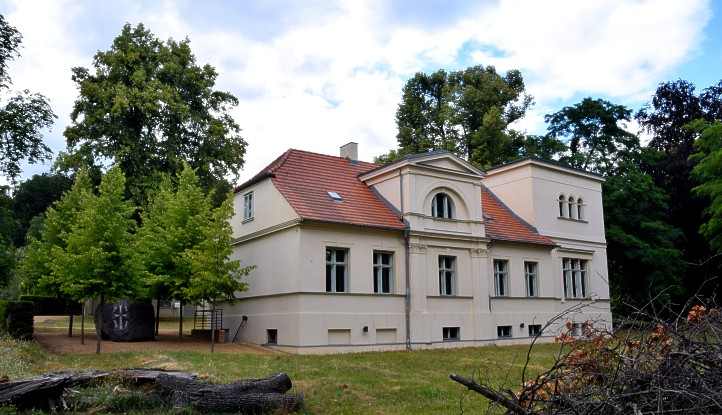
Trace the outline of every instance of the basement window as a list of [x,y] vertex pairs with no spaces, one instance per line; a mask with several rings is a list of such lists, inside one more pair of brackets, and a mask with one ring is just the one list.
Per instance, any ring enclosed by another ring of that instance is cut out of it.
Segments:
[[458,327],[443,327],[443,341],[459,341],[460,339],[460,328]]
[[498,338],[511,338],[512,336],[512,327],[507,325],[508,326],[497,326],[497,334]]
[[536,337],[541,335],[542,331],[542,326],[539,324],[530,324],[532,325],[528,325],[529,338],[530,337]]
[[342,196],[338,193],[333,191],[328,191],[327,193],[333,200],[337,201],[341,201],[343,200]]

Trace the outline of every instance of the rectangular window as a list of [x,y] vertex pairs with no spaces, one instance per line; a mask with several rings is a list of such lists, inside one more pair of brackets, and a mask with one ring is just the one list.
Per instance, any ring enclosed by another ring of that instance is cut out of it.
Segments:
[[528,326],[528,329],[529,337],[536,337],[541,335],[542,331],[542,326],[538,324],[533,324]]
[[277,343],[277,329],[267,329],[267,344],[272,345],[276,345]]
[[562,269],[563,273],[564,291],[565,298],[586,298],[586,276],[587,260],[571,258],[563,258]]
[[495,296],[509,296],[508,271],[508,260],[497,260],[499,259],[493,261],[494,269],[494,274]]
[[456,278],[455,271],[456,257],[450,256],[445,256],[441,255],[438,259],[439,265],[439,279],[440,295],[451,296],[456,294]]
[[347,292],[348,288],[348,249],[340,248],[326,248],[326,292]]
[[374,292],[379,293],[388,294],[392,292],[393,288],[393,253],[375,251],[373,254],[373,274]]
[[572,328],[572,333],[571,331],[572,336],[578,337],[582,336],[583,331],[583,327],[582,323],[573,323]]
[[243,211],[243,221],[247,220],[252,219],[254,215],[253,196],[253,192],[249,192],[243,195],[244,200]]
[[512,327],[510,326],[497,326],[497,334],[498,338],[508,338],[512,337]]
[[443,340],[446,341],[456,341],[460,340],[460,328],[458,327],[443,327]]
[[538,262],[524,262],[525,277],[526,289],[526,295],[529,297],[534,297],[538,296]]

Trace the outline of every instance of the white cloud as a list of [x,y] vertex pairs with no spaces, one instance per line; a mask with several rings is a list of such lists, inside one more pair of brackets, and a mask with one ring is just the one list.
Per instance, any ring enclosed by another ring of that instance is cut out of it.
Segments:
[[[235,93],[242,101],[234,113],[250,144],[243,178],[247,178],[289,147],[335,154],[337,147],[352,139],[360,142],[361,158],[368,159],[395,146],[395,113],[404,79],[418,70],[459,67],[459,53],[471,43],[483,47],[471,52],[470,61],[496,65],[499,70],[518,68],[523,71],[531,94],[536,98],[536,108],[517,126],[533,133],[543,127],[543,114],[557,109],[563,102],[581,94],[603,95],[629,102],[640,102],[666,76],[695,50],[710,13],[706,1],[579,2],[504,1],[471,9],[443,24],[430,26],[405,22],[395,23],[382,2],[345,1],[335,8],[307,6],[303,11],[304,19],[293,19],[286,29],[262,40],[227,22],[211,27],[198,24],[170,0],[154,6],[138,3],[127,7],[117,23],[142,21],[160,37],[190,38],[199,62],[214,64],[220,73],[219,87]],[[26,36],[23,79],[52,98],[56,109],[65,118],[76,92],[69,80],[69,67],[80,61],[86,65],[95,50],[75,51],[73,39],[63,35],[83,32],[67,28],[73,22],[65,13],[73,13],[79,6],[51,3],[46,8],[18,0],[9,18]],[[244,12],[232,9],[229,5],[229,15]],[[67,121],[61,120],[57,129]]]

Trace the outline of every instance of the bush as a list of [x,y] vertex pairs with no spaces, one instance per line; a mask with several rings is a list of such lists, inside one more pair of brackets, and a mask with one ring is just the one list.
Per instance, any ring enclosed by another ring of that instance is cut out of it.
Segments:
[[32,338],[33,330],[33,318],[34,306],[32,302],[26,301],[6,301],[0,300],[0,330],[14,338],[27,340]]

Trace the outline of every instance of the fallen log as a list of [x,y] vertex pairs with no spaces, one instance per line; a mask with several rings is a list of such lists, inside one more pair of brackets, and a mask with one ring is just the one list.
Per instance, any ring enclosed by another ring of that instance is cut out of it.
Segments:
[[0,382],[0,405],[13,405],[19,409],[32,409],[57,410],[66,407],[62,396],[68,388],[85,386],[98,379],[115,379],[137,385],[152,385],[162,401],[175,407],[191,407],[201,411],[218,412],[237,412],[253,414],[279,410],[289,412],[298,410],[303,404],[303,396],[284,394],[293,387],[290,378],[284,373],[279,373],[266,378],[242,380],[228,384],[213,384],[197,380],[197,375],[186,372],[136,368],[111,371],[93,371],[76,373],[66,372],[52,373],[27,379]]
[[529,412],[515,401],[489,388],[474,381],[455,374],[450,374],[450,379],[465,386],[470,390],[480,394],[493,402],[497,403],[507,409],[509,414],[529,415]]

